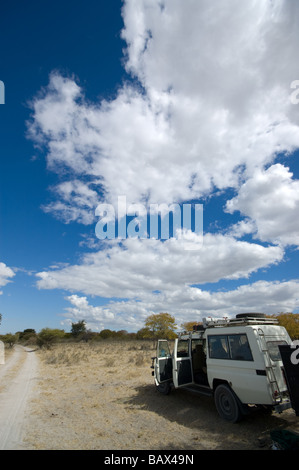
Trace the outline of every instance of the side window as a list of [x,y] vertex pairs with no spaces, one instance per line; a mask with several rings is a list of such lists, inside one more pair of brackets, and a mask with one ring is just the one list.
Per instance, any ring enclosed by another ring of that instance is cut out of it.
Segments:
[[211,335],[208,337],[209,357],[215,359],[226,359],[246,361],[252,361],[253,357],[250,348],[246,334],[234,334],[232,335]]
[[228,338],[229,342],[231,359],[235,360],[252,361],[253,359],[252,355],[248,341],[247,335],[245,334],[238,334],[234,335],[229,335]]
[[177,350],[177,357],[188,357],[189,355],[189,340],[184,340],[182,339],[178,341]]
[[170,356],[170,352],[168,342],[166,341],[159,341],[158,346],[158,357],[165,357]]
[[226,335],[212,335],[208,337],[209,354],[210,358],[219,359],[229,359],[229,350],[228,346],[227,337]]

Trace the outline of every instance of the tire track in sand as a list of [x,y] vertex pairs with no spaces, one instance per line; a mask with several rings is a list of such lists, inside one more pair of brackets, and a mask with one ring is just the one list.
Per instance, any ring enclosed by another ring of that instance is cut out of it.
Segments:
[[30,351],[18,345],[14,349],[13,353],[4,365],[0,365],[0,450],[10,450],[23,449],[22,442],[22,436],[25,413],[27,403],[33,388],[34,380],[37,370],[38,360],[34,351]]

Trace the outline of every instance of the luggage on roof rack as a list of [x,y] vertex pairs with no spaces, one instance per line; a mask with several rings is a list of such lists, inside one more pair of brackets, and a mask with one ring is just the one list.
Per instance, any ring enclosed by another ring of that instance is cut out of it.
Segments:
[[263,313],[257,313],[254,312],[250,313],[241,313],[236,315],[236,318],[266,318],[266,315]]
[[230,318],[226,317],[220,318],[213,318],[211,317],[203,318],[203,326],[205,329],[208,328],[216,327],[233,326],[241,324],[277,324],[278,322],[277,318],[267,317],[265,314],[252,312],[253,313],[245,313],[237,314],[235,318]]

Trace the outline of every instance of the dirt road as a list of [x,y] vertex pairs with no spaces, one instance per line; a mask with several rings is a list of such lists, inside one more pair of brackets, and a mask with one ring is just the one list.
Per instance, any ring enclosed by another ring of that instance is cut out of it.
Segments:
[[0,366],[0,450],[11,450],[22,449],[23,425],[26,406],[33,390],[33,386],[37,370],[37,358],[34,352],[29,349],[26,349],[20,346],[16,346],[7,359],[5,364]]

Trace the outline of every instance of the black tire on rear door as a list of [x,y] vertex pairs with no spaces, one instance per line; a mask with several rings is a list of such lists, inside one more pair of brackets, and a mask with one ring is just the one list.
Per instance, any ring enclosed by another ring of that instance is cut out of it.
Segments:
[[266,318],[266,315],[262,313],[256,313],[252,312],[254,313],[246,313],[238,314],[237,313],[236,318]]

